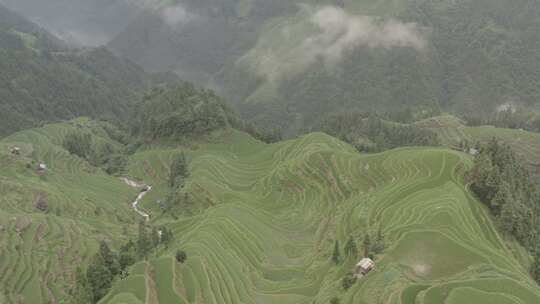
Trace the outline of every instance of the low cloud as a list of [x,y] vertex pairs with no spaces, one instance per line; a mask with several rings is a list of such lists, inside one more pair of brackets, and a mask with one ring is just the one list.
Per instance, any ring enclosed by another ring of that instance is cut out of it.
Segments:
[[96,46],[105,45],[111,38],[105,33],[96,31],[92,31],[88,30],[86,31],[73,29],[67,30],[50,30],[55,36],[61,39],[69,44],[77,47],[84,46]]
[[160,10],[160,13],[163,19],[168,25],[172,27],[176,27],[187,23],[195,19],[197,16],[189,12],[183,7],[180,5],[173,6],[165,7]]
[[[347,53],[361,47],[370,48],[411,48],[421,52],[426,48],[427,43],[415,23],[406,23],[393,19],[384,19],[367,16],[355,15],[350,14],[340,8],[332,6],[316,7],[305,5],[300,13],[305,16],[302,22],[295,24],[289,24],[280,29],[281,43],[262,41],[255,52],[250,55],[250,67],[260,76],[273,83],[279,82],[283,76],[301,72],[321,58],[328,67],[332,67],[339,63]],[[305,35],[305,30],[301,29],[308,23],[314,28],[307,37],[298,39],[298,35]],[[295,46],[287,49],[291,45]]]
[[168,4],[161,0],[132,0],[136,5],[143,9],[152,10],[158,13],[165,23],[171,27],[175,28],[186,24],[194,20],[198,19],[199,16],[193,13],[188,10],[182,5],[178,3],[176,4]]
[[302,47],[304,48],[309,58],[315,58],[321,56],[327,60],[332,62],[339,61],[347,51],[360,47],[381,48],[410,47],[418,50],[422,50],[426,47],[426,42],[419,32],[415,23],[404,23],[394,19],[384,21],[380,21],[368,16],[359,16],[351,15],[340,8],[328,6],[320,9],[313,14],[310,21],[318,28],[319,33],[306,39]]

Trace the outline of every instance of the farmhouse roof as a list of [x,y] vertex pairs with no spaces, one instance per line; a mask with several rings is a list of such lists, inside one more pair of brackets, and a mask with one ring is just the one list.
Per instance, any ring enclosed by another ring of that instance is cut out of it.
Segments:
[[375,264],[374,261],[369,258],[364,258],[355,266],[365,269],[373,268]]

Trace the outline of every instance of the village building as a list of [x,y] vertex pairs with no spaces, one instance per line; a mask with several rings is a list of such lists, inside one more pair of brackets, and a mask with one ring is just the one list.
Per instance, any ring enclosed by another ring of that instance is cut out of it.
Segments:
[[475,148],[470,148],[468,152],[469,154],[474,156],[479,154],[479,150]]
[[372,259],[368,258],[363,258],[360,262],[356,264],[355,273],[356,278],[360,278],[364,276],[372,270],[374,269],[375,265],[374,261]]
[[37,169],[39,172],[43,172],[47,170],[47,168],[46,164],[42,163],[40,163],[37,168]]
[[11,153],[15,155],[19,155],[21,151],[22,150],[18,147],[12,147],[11,149]]

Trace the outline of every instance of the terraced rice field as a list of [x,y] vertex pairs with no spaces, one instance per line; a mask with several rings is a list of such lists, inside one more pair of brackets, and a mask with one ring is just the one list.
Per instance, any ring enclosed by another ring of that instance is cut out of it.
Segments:
[[477,141],[485,142],[494,138],[504,142],[512,147],[512,148],[522,159],[526,161],[531,171],[540,177],[540,134],[538,133],[521,130],[512,129],[498,128],[491,126],[485,126],[471,127],[467,126],[461,121],[453,116],[447,115],[432,118],[418,122],[417,125],[435,131],[445,146],[452,147],[457,146],[461,141],[466,140],[473,143]]
[[[329,303],[331,298],[338,297],[342,303],[369,304],[375,303],[398,304],[514,303],[529,304],[540,303],[540,290],[504,243],[483,206],[468,191],[462,180],[463,173],[472,163],[470,156],[449,149],[426,148],[399,149],[379,154],[359,154],[342,142],[321,133],[311,134],[294,140],[268,145],[256,141],[243,133],[229,130],[216,133],[210,144],[198,143],[185,150],[190,159],[191,177],[186,185],[197,211],[191,214],[185,213],[177,220],[161,214],[157,200],[165,200],[168,190],[166,184],[170,158],[180,149],[156,148],[143,151],[132,156],[129,170],[130,176],[153,186],[153,191],[146,196],[140,205],[149,213],[154,224],[165,224],[174,230],[175,240],[171,247],[134,266],[128,278],[118,281],[101,303],[236,303],[286,304],[291,303]],[[350,236],[354,237],[361,252],[361,243],[366,233],[375,234],[380,226],[385,237],[386,250],[376,257],[376,269],[345,292],[341,286],[341,279],[351,270],[360,257],[345,257],[342,248]],[[336,266],[330,259],[336,239],[341,244],[342,262]],[[188,253],[188,260],[183,264],[175,263],[173,255],[178,248]]]
[[[125,230],[135,229],[137,216],[131,209],[129,203],[136,195],[136,191],[123,183],[119,179],[109,176],[80,159],[72,156],[60,146],[65,133],[75,129],[82,128],[96,132],[97,140],[109,140],[94,123],[85,119],[81,119],[70,123],[57,124],[18,133],[0,141],[0,303],[61,303],[73,285],[75,268],[86,264],[88,260],[97,250],[98,242],[103,239],[110,240],[121,240],[126,238]],[[46,212],[36,209],[36,202],[40,198],[47,202],[48,207]],[[36,170],[38,162],[44,162],[49,169],[43,174],[39,174]],[[21,148],[21,155],[12,155],[9,149],[16,145]]]

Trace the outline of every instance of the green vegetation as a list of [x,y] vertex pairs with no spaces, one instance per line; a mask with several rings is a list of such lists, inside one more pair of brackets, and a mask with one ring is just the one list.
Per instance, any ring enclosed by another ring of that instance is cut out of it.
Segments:
[[[391,112],[398,114],[407,108],[416,120],[426,112],[448,111],[484,121],[493,115],[499,106],[510,103],[523,106],[527,112],[540,101],[539,76],[540,24],[536,17],[540,10],[540,4],[533,0],[466,0],[460,1],[352,0],[266,1],[262,0],[224,1],[211,0],[206,1],[183,1],[182,6],[186,12],[197,16],[181,26],[172,26],[160,17],[160,11],[150,11],[135,20],[109,44],[110,48],[151,70],[176,70],[186,79],[199,83],[217,85],[230,100],[237,101],[244,117],[271,127],[279,126],[288,134],[296,134],[315,125],[325,114],[355,110]],[[313,14],[326,5],[342,7],[349,16],[373,16],[378,23],[392,19],[406,23],[413,22],[426,45],[421,51],[402,46],[374,47],[361,41],[345,49],[338,60],[325,60],[325,55],[336,49],[324,50],[319,58],[314,58],[305,47],[306,43],[325,30],[315,28]],[[162,2],[163,7],[177,5],[177,1]],[[195,26],[203,19],[206,27]]]
[[349,143],[354,146],[357,150],[367,152],[378,152],[398,147],[409,146],[435,146],[439,145],[439,140],[436,133],[426,129],[420,128],[413,124],[403,124],[395,123],[381,119],[375,114],[354,112],[352,113],[347,113],[331,115],[319,124],[320,126],[315,128]]
[[[67,301],[75,297],[83,303],[101,298],[100,303],[144,303],[148,296],[160,303],[211,303],[219,297],[219,303],[328,303],[335,297],[342,303],[369,303],[383,300],[402,304],[455,302],[472,293],[479,304],[511,298],[526,304],[540,301],[540,290],[529,276],[527,263],[518,253],[520,247],[511,240],[503,241],[487,211],[469,192],[463,179],[466,170],[474,167],[472,156],[443,148],[403,148],[376,154],[360,154],[352,147],[323,133],[313,133],[297,139],[269,145],[256,140],[245,133],[230,128],[218,129],[176,147],[165,137],[144,145],[128,158],[126,174],[153,187],[138,206],[152,215],[147,224],[130,208],[137,191],[64,149],[63,143],[68,133],[90,134],[92,142],[106,142],[113,146],[124,145],[109,136],[104,123],[81,119],[75,121],[17,133],[0,141],[0,159],[3,165],[0,181],[3,207],[0,220],[4,232],[0,241],[6,250],[0,267],[6,275],[1,277],[1,290],[9,303],[20,300],[44,303],[52,299]],[[181,191],[189,197],[190,213],[181,205],[175,205],[176,217],[164,214],[158,201],[167,199],[171,191],[171,176],[183,176]],[[366,246],[376,262],[376,269],[355,282],[350,274],[360,257],[352,254]],[[37,211],[32,200],[39,191],[46,193],[47,209],[61,213]],[[26,167],[31,161],[47,163],[49,170],[43,175],[36,175],[34,166]],[[63,280],[47,281],[48,272],[57,273]],[[20,155],[10,154],[11,146],[21,147]],[[58,251],[65,252],[63,263],[56,258]],[[340,263],[332,261],[335,254]]]
[[137,109],[132,128],[134,133],[148,140],[170,138],[178,140],[183,138],[187,139],[206,134],[217,129],[226,127],[234,123],[236,118],[232,110],[227,107],[222,99],[216,95],[213,91],[201,89],[196,89],[192,84],[183,84],[183,85],[171,87],[159,87],[154,89],[148,94],[143,99],[142,105]]
[[540,275],[537,264],[540,259],[540,252],[538,244],[540,233],[536,228],[536,224],[540,215],[538,208],[540,200],[540,189],[520,164],[508,146],[499,144],[494,138],[489,144],[479,147],[479,153],[475,159],[474,166],[469,174],[472,190],[479,196],[480,200],[486,203],[504,232],[513,236],[529,251],[534,258],[534,262],[531,268],[531,272],[536,280],[540,283]]
[[183,264],[187,259],[187,255],[185,251],[179,250],[178,250],[175,255],[176,261],[179,263]]
[[[370,303],[377,301],[411,304],[416,302],[430,304],[460,300],[462,288],[472,288],[480,304],[510,298],[526,303],[536,303],[540,298],[536,283],[529,277],[528,270],[506,245],[519,248],[513,241],[503,241],[487,211],[467,189],[463,177],[466,170],[473,167],[473,157],[459,152],[436,148],[404,148],[377,154],[358,154],[354,148],[322,133],[309,134],[298,139],[269,145],[257,141],[242,132],[228,129],[213,132],[205,138],[180,147],[154,145],[152,149],[142,149],[129,158],[128,173],[154,186],[142,202],[142,207],[152,214],[153,225],[167,224],[175,234],[175,241],[166,249],[133,266],[125,280],[116,283],[101,303],[114,303],[120,295],[141,299],[133,290],[140,280],[157,283],[143,287],[144,294],[156,295],[160,302],[212,303],[217,296],[226,303],[246,302],[287,303],[328,303],[334,298],[340,299],[340,303]],[[189,160],[190,174],[183,189],[197,208],[190,213],[178,212],[178,218],[162,215],[157,201],[169,195],[169,170],[171,162],[182,151]],[[362,244],[368,234],[370,251],[376,262],[376,269],[355,283],[347,280],[359,258],[348,258],[348,243]],[[180,250],[188,252],[189,258],[182,263],[175,263]],[[337,242],[339,253],[339,265],[332,260]],[[380,239],[383,249],[373,250]]]
[[[63,147],[72,154],[86,160],[94,166],[103,168],[108,174],[113,174],[121,172],[127,164],[127,158],[125,154],[126,148],[121,141],[114,145],[108,142],[98,141],[94,142],[91,134],[85,133],[77,130],[66,135],[62,143]],[[103,129],[107,132],[111,139],[118,140],[122,140],[124,136],[120,138],[111,135],[114,129],[115,135],[122,132],[112,125],[103,123]]]
[[522,130],[499,128],[487,125],[479,126],[468,126],[462,121],[453,116],[445,115],[426,119],[415,123],[418,127],[430,130],[438,134],[439,139],[442,145],[455,149],[462,150],[467,146],[472,147],[477,143],[485,144],[489,142],[494,138],[498,141],[509,146],[519,159],[533,175],[540,176],[540,134]]
[[182,153],[175,156],[170,166],[169,183],[170,187],[176,187],[183,186],[185,182],[185,179],[189,177],[189,172],[188,165],[185,154]]
[[337,239],[334,244],[334,249],[332,255],[332,260],[337,266],[340,262],[341,258],[339,245],[339,241]]
[[35,25],[0,5],[0,88],[0,136],[5,136],[15,131],[44,124],[82,116],[88,116],[113,121],[124,120],[131,116],[134,103],[140,99],[143,92],[154,83],[164,81],[158,77],[148,74],[132,62],[115,56],[105,48],[74,50],[67,49],[63,43]]
[[[91,135],[93,142],[107,143],[114,146],[121,145],[107,135],[106,124],[82,118],[72,121],[19,132],[0,140],[0,205],[0,244],[1,250],[0,273],[0,292],[5,296],[4,303],[45,303],[67,301],[72,294],[78,297],[90,299],[90,295],[75,287],[76,280],[85,286],[87,268],[104,239],[118,251],[117,244],[121,244],[136,233],[137,215],[129,204],[136,195],[136,191],[118,179],[91,165],[86,160],[71,154],[62,146],[66,135],[77,131]],[[38,163],[45,163],[48,169],[41,173],[36,171]],[[12,154],[10,149],[15,146],[20,148],[20,154]]]

